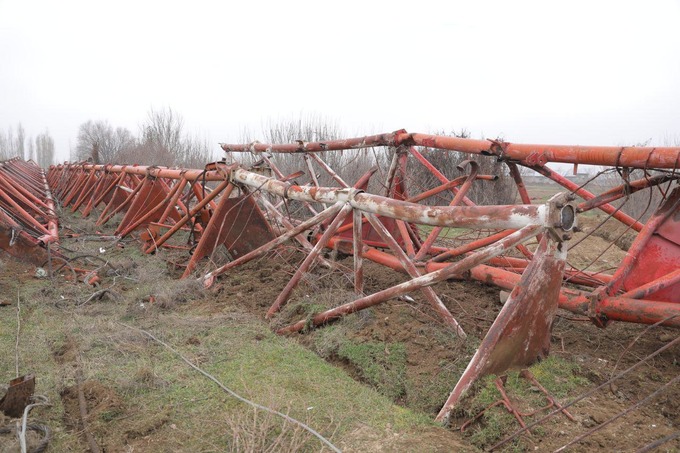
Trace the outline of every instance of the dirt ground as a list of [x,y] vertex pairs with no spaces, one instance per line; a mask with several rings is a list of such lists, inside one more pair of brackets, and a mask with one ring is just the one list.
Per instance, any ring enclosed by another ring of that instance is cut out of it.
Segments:
[[[175,256],[141,256],[136,242],[124,242],[124,249],[114,245],[117,276],[103,274],[102,287],[112,287],[122,300],[107,297],[87,303],[76,317],[93,320],[123,360],[136,361],[137,352],[150,347],[148,341],[122,341],[115,320],[177,327],[176,340],[193,352],[197,362],[220,363],[206,347],[215,331],[235,321],[254,331],[253,342],[269,341],[270,331],[321,310],[353,299],[351,281],[346,273],[316,268],[294,292],[286,308],[269,323],[262,317],[298,266],[302,256],[286,250],[243,266],[219,279],[214,287],[196,298],[192,287],[170,286],[178,271],[167,262],[176,262]],[[449,281],[433,287],[470,337],[463,342],[445,327],[419,294],[387,302],[327,326],[287,337],[283,341],[302,345],[351,378],[422,418],[432,421],[500,309],[499,289],[473,282]],[[108,376],[97,375],[96,366],[86,359],[85,377],[81,384],[93,430],[106,451],[180,451],[165,438],[187,416],[162,401],[163,392],[175,393],[161,371],[168,366],[159,360],[133,369],[106,369]],[[564,404],[583,394],[678,337],[678,330],[614,323],[603,330],[569,313],[560,312],[553,330],[551,359],[533,370],[539,381]],[[339,442],[346,451],[446,451],[487,449],[520,427],[502,406],[493,407],[461,433],[461,426],[500,396],[491,379],[474,387],[445,430],[427,423],[400,428],[390,423],[377,430],[374,426],[354,427]],[[553,451],[636,404],[680,373],[680,347],[676,345],[569,408],[575,422],[559,414],[500,449],[504,451]],[[571,447],[571,451],[633,451],[680,430],[680,385],[673,385],[646,403]],[[78,403],[78,384],[71,378],[80,358],[77,344],[68,336],[49,338],[48,369],[55,373],[54,388],[58,389],[60,401],[55,407],[63,424],[60,436],[76,436],[76,441],[62,440],[71,452],[86,449]],[[0,285],[2,289],[0,313],[6,327],[12,325],[17,287],[26,291],[37,284],[49,305],[67,304],[70,297],[80,300],[93,290],[71,289],[69,282],[56,282],[59,292],[34,278],[35,268],[1,256]],[[620,234],[602,230],[590,236],[570,252],[569,262],[592,271],[606,271],[616,266],[625,254],[625,244],[608,245]],[[507,386],[511,401],[525,413],[546,403],[536,388],[510,376]],[[365,263],[366,292],[374,292],[405,280],[404,276],[375,264]],[[158,395],[158,405],[147,409],[135,406],[133,400],[149,393]],[[97,251],[100,243],[64,239],[64,247]],[[5,331],[3,354],[13,360],[14,334]],[[664,444],[659,451],[680,451],[680,439]],[[335,256],[341,269],[350,269],[352,259]],[[82,343],[89,329],[79,324],[74,328]],[[94,357],[101,339],[91,338],[90,357]],[[242,366],[240,378],[245,382],[252,378]],[[527,422],[536,421],[544,412],[525,418]],[[212,447],[202,447],[192,451],[213,451]],[[276,361],[268,372],[276,376]],[[66,318],[49,322],[69,323]],[[585,227],[599,223],[588,220]]]
[[[341,334],[354,342],[405,343],[407,352],[406,378],[409,388],[395,399],[398,403],[434,417],[474,352],[475,345],[488,329],[501,308],[498,289],[473,282],[448,282],[434,286],[437,292],[471,338],[468,342],[460,342],[435,318],[432,311],[419,296],[413,295],[413,301],[403,300],[389,302],[372,308],[370,314],[354,315],[362,319],[357,322],[347,322]],[[575,321],[572,314],[560,311],[552,336],[552,355],[574,365],[574,373],[581,378],[578,386],[561,401],[565,403],[604,382],[617,372],[626,369],[678,336],[677,330],[658,327],[648,330],[646,326],[612,323],[605,329],[599,329],[584,320]],[[621,379],[583,400],[569,409],[577,421],[572,422],[559,415],[541,426],[540,435],[527,436],[512,447],[530,451],[553,451],[577,436],[625,410],[680,373],[680,347],[676,345]],[[677,431],[680,426],[680,385],[675,385],[650,402],[589,437],[574,447],[573,451],[632,451]],[[248,271],[251,281],[242,276],[227,277],[222,284],[230,288],[230,278],[236,278],[239,284],[234,289],[240,292],[239,299],[256,310],[265,311],[288,279],[284,276],[273,286],[278,265],[263,260],[251,265]],[[358,380],[362,380],[361,372],[347,360],[332,354],[324,354],[317,341],[329,326],[293,338],[326,357],[330,362],[342,367]],[[366,271],[370,292],[403,281],[403,277],[380,266],[369,264]],[[471,417],[465,411],[450,427],[456,431]],[[607,244],[602,238],[595,236],[588,251],[599,256],[596,246]],[[304,311],[295,310],[284,313],[290,322],[297,320]],[[680,446],[679,441],[665,445],[661,451],[676,451]],[[624,252],[617,248],[604,254],[611,258]],[[310,295],[297,290],[297,303]],[[268,288],[259,292],[253,289],[264,282]],[[628,349],[629,344],[639,336],[639,340]],[[487,448],[492,445],[484,443],[478,447]],[[470,435],[462,434],[462,440],[469,439]],[[335,304],[342,301],[329,296]],[[528,422],[538,417],[527,417]]]

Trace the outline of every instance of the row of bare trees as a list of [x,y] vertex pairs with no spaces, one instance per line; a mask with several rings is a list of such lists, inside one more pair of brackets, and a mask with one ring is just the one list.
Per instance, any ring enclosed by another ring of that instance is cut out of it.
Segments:
[[54,162],[54,141],[47,130],[39,134],[34,138],[27,136],[21,123],[20,122],[14,130],[10,125],[6,132],[0,131],[0,161],[6,160],[13,157],[19,157],[28,160],[33,160],[38,163],[41,167],[46,168]]
[[[134,163],[148,165],[179,166],[189,168],[201,168],[216,157],[211,150],[218,148],[202,138],[185,133],[183,118],[170,108],[159,110],[150,110],[136,137],[126,128],[115,128],[106,121],[88,121],[80,126],[73,160],[85,160],[92,157],[92,152],[96,149],[96,161],[109,163]],[[517,190],[506,166],[493,157],[480,156],[435,149],[421,149],[422,154],[449,180],[464,175],[458,167],[465,159],[475,160],[479,166],[479,173],[498,176],[497,181],[477,181],[467,196],[478,204],[511,204],[517,201]],[[318,115],[301,115],[297,118],[267,122],[257,135],[244,131],[238,141],[248,144],[256,139],[265,143],[292,143],[298,141],[310,142],[339,139],[346,136],[337,122]],[[378,167],[368,189],[376,194],[382,192],[393,150],[379,149],[360,149],[347,152],[320,153],[320,157],[348,183],[353,183],[371,168]],[[420,192],[440,185],[441,181],[411,155],[406,180],[407,188]],[[285,176],[302,170],[310,174],[309,167],[300,154],[274,154],[270,158]],[[657,204],[655,199],[650,201],[648,191],[633,196],[622,210],[645,219]],[[315,178],[321,186],[334,186],[338,183],[314,163]],[[15,137],[10,130],[6,137],[0,136],[0,154],[5,143],[23,143],[23,130],[19,124]],[[40,160],[40,150],[50,147],[42,141],[50,139],[41,135],[34,142],[29,139],[29,146]],[[440,205],[448,203],[452,196],[450,192],[444,192],[436,197],[423,202]],[[610,174],[596,181],[605,184],[600,189],[593,187],[596,192],[606,190],[618,175]],[[235,158],[240,163],[255,162],[262,157],[239,153]],[[466,130],[448,132],[439,130],[438,134],[468,138],[471,134]],[[311,175],[307,174],[298,182],[311,181]]]
[[202,168],[205,164],[214,160],[213,150],[218,148],[203,138],[188,134],[185,130],[183,117],[170,108],[150,110],[145,120],[139,127],[139,134],[136,136],[126,128],[120,127],[115,128],[107,121],[88,121],[80,125],[75,148],[72,152],[71,159],[79,161],[91,159],[101,163],[118,163],[167,166],[177,166],[191,168]]
[[[510,174],[507,166],[496,158],[491,156],[475,155],[436,149],[423,149],[421,151],[424,157],[448,179],[452,180],[466,174],[467,169],[463,167],[459,168],[464,161],[471,160],[477,162],[479,175],[493,175],[499,178],[494,181],[478,181],[473,184],[467,195],[474,203],[482,205],[497,205],[512,204],[516,202],[517,194],[516,186]],[[436,176],[411,156],[409,164],[411,184],[415,185],[422,191],[428,190],[438,186],[442,183]],[[424,202],[440,205],[449,203],[453,197],[452,193],[447,191]],[[471,134],[465,128],[457,132],[453,131],[449,132],[443,131],[436,132],[437,135],[451,135],[462,138],[470,138]]]

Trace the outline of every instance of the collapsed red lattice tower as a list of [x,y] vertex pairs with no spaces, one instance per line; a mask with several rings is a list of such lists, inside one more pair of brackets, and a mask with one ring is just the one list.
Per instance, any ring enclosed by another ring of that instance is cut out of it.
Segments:
[[[418,290],[446,325],[462,337],[466,334],[431,286],[449,279],[473,279],[511,291],[510,296],[439,416],[443,418],[465,390],[482,375],[532,363],[548,354],[551,325],[558,307],[590,318],[601,327],[613,320],[680,327],[680,193],[676,171],[680,160],[680,148],[555,146],[514,144],[503,142],[401,132],[333,141],[285,144],[221,145],[232,163],[218,162],[197,170],[125,165],[66,164],[51,167],[47,178],[49,186],[37,184],[42,176],[38,168],[16,160],[4,163],[0,175],[2,191],[2,247],[11,252],[17,242],[6,239],[16,232],[17,217],[32,229],[26,240],[40,246],[56,241],[56,228],[49,194],[50,188],[63,207],[87,216],[97,213],[99,225],[115,220],[117,236],[138,235],[147,254],[162,248],[187,249],[188,255],[183,278],[196,276],[208,287],[221,275],[292,241],[307,255],[265,315],[274,317],[312,266],[339,267],[323,254],[325,248],[352,255],[355,299],[278,330],[292,334]],[[624,260],[613,273],[591,272],[567,265],[568,247],[580,213],[597,208],[639,234]],[[520,204],[478,206],[467,196],[477,184],[494,184],[497,175],[481,174],[475,161],[461,162],[462,176],[450,180],[425,157],[430,149],[494,157],[505,165],[519,192]],[[598,195],[548,167],[549,162],[610,166],[624,176],[620,185]],[[381,148],[389,165],[369,168],[355,180],[346,180],[323,159],[335,153],[362,153]],[[659,190],[663,199],[646,224],[610,204],[641,190]],[[405,282],[367,295],[363,283],[363,260],[375,262],[408,275]],[[522,166],[535,171],[566,189],[546,202],[534,204],[521,175]],[[412,164],[423,167],[440,184],[429,189],[411,185]],[[439,239],[447,227],[477,231],[477,235],[453,245]],[[286,175],[274,162],[277,153],[299,159],[299,171]],[[16,176],[18,166],[29,166],[31,187],[43,188],[27,196]],[[232,259],[224,265],[212,264],[213,253],[223,245]],[[634,168],[642,170],[643,177],[632,181],[627,177]],[[444,194],[450,194],[447,204],[431,202]],[[249,156],[256,156],[254,165],[238,164]],[[332,184],[321,186],[321,174]]]

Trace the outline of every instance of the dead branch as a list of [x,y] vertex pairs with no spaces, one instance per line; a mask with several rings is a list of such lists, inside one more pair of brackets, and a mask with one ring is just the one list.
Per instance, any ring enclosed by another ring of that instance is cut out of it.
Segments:
[[88,428],[88,421],[87,406],[83,390],[83,376],[81,364],[80,354],[75,355],[77,359],[76,378],[79,407],[80,416],[84,434],[86,438],[91,453],[101,453],[101,450]]

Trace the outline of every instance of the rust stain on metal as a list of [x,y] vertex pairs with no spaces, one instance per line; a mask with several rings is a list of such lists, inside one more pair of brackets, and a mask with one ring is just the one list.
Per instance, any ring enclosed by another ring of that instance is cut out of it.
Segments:
[[16,418],[21,417],[25,408],[33,395],[35,387],[35,379],[34,375],[25,375],[14,379],[9,382],[9,386],[5,394],[0,401],[0,411],[9,417]]
[[558,305],[558,300],[565,263],[566,253],[561,251],[561,243],[556,244],[544,237],[540,244],[533,260],[514,289],[470,362],[437,417],[437,421],[443,421],[473,383],[485,375],[504,371],[510,368],[526,367],[548,356],[550,344],[550,331]]

